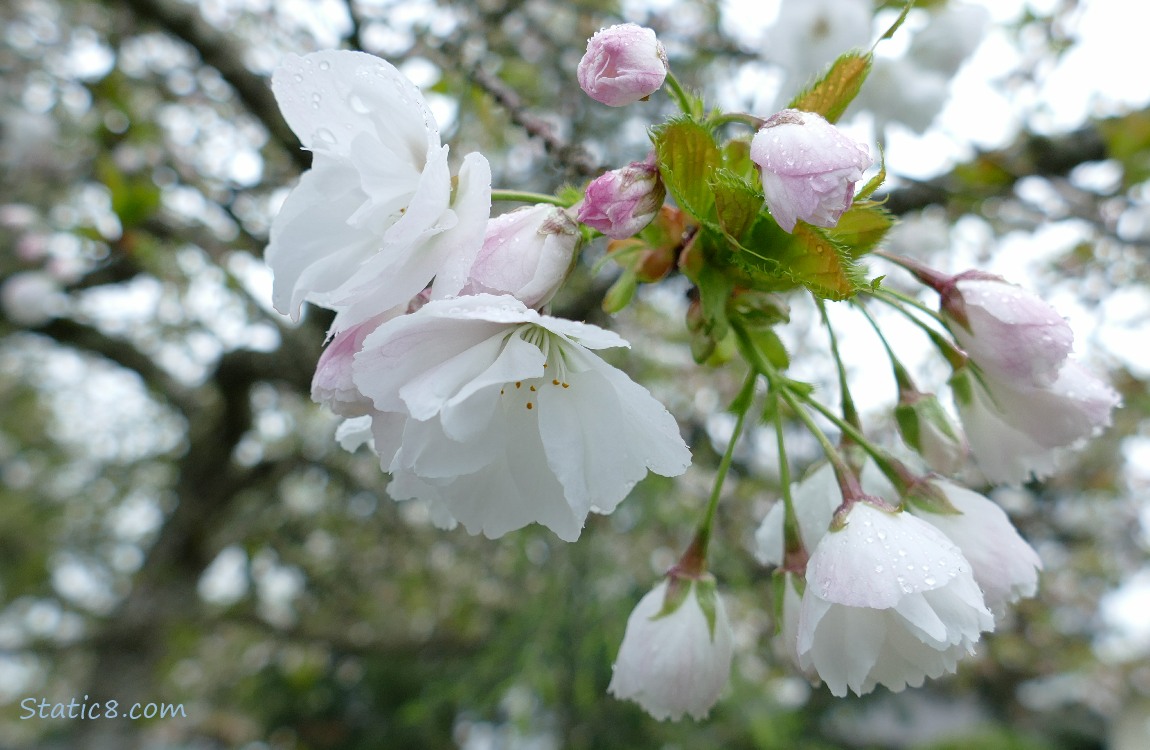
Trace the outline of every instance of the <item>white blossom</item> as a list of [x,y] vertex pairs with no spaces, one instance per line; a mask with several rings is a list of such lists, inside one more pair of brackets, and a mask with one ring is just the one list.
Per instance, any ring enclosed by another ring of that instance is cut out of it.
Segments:
[[934,526],[906,513],[888,512],[863,501],[852,506],[841,529],[826,533],[814,550],[807,567],[807,585],[801,606],[796,647],[800,668],[816,671],[835,696],[845,696],[849,689],[862,696],[881,684],[896,692],[955,669],[959,658],[972,651],[982,632],[993,630],[993,618],[959,548]]
[[1055,381],[1072,348],[1073,332],[1068,324],[1049,303],[1032,293],[999,277],[978,271],[967,271],[949,280],[941,292],[941,312],[957,343],[986,374],[1019,385],[1047,386]]
[[304,300],[339,311],[341,325],[349,327],[391,309],[403,306],[434,280],[433,298],[459,293],[479,249],[490,208],[490,167],[481,154],[466,155],[453,186],[446,146],[441,144],[437,125],[419,89],[390,64],[371,55],[347,51],[321,51],[302,57],[288,55],[273,74],[272,89],[287,121],[314,161],[288,196],[273,223],[265,258],[274,275],[273,301],[277,310],[297,318]]
[[933,480],[959,514],[928,513],[911,506],[913,512],[941,531],[956,544],[971,565],[975,580],[982,590],[987,605],[998,617],[1004,613],[1006,605],[1035,593],[1042,564],[1036,552],[1018,533],[1004,511],[995,503],[976,492],[944,480]]
[[419,498],[445,511],[472,532],[493,538],[536,521],[567,541],[578,538],[588,512],[611,513],[648,470],[670,477],[684,472],[691,458],[673,417],[648,392],[590,350],[628,345],[618,335],[591,325],[544,316],[510,296],[478,295],[431,301],[414,312],[387,321],[365,338],[352,366],[355,388],[373,403],[372,432],[382,468],[393,475],[387,491],[397,500]]
[[587,49],[577,68],[578,82],[583,91],[594,100],[609,106],[623,106],[645,99],[662,86],[668,72],[668,64],[665,50],[652,29],[627,22],[601,30],[588,40]]
[[553,297],[567,277],[580,239],[578,226],[566,210],[547,204],[539,204],[506,213],[489,220],[482,247],[470,271],[464,294],[486,293],[493,294],[510,294],[529,307],[539,308]]
[[1075,447],[1109,424],[1111,411],[1120,401],[1117,393],[1076,361],[1069,360],[1063,364],[1056,381],[1044,388],[1015,384],[983,373],[979,375],[966,366],[957,370],[950,380],[959,414],[976,463],[986,478],[991,482],[1017,484],[1028,480],[1032,474],[1040,479],[1055,470],[1057,459],[1056,449]]
[[685,713],[699,720],[706,717],[728,681],[732,657],[732,632],[724,606],[711,580],[696,581],[679,577],[670,585],[689,588],[684,597],[681,590],[673,592],[672,602],[667,602],[669,585],[666,579],[645,595],[629,616],[608,691],[620,699],[633,700],[656,719],[679,720]]

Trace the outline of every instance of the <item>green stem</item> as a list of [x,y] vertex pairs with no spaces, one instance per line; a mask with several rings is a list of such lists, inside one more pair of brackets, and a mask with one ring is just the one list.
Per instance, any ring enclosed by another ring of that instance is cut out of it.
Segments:
[[557,197],[552,195],[529,192],[501,189],[494,189],[490,192],[492,201],[511,201],[537,204],[538,203],[545,203],[555,205],[564,208],[568,207],[565,203]]
[[888,355],[900,393],[918,392],[912,377],[896,355],[877,322],[865,305],[856,300],[854,304],[873,328]]
[[669,90],[672,97],[676,102],[683,113],[693,117],[695,116],[692,105],[692,99],[685,90],[677,79],[672,73],[668,72],[665,82]]
[[[784,400],[820,444],[829,461],[834,468],[844,495],[844,502],[852,502],[862,496],[862,491],[854,472],[823,431],[797,400],[789,381],[765,358],[761,355],[743,326],[732,319],[731,326],[740,342],[744,355],[751,363],[753,370],[760,372],[767,378],[771,390]],[[851,434],[861,436],[861,432],[851,427]],[[836,415],[836,422],[841,421]]]
[[716,116],[710,121],[710,125],[716,129],[730,123],[745,124],[756,132],[762,128],[766,121],[762,118],[756,117],[747,113],[723,113]]
[[[692,566],[686,566],[685,573],[704,573],[708,546],[712,535],[713,524],[722,488],[733,459],[734,447],[742,432],[746,417],[751,405],[754,386],[758,373],[752,367],[735,402],[739,406],[736,422],[724,454],[721,459],[704,517],[698,528],[695,539],[684,558],[684,563],[691,562]],[[697,556],[697,563],[686,559],[692,555]],[[698,564],[698,570],[691,570],[694,564]]]
[[922,307],[917,301],[887,290],[882,290],[871,295],[876,299],[889,305],[926,333],[934,345],[955,370],[963,366],[967,360],[967,355],[933,328],[928,325],[903,307],[901,303],[910,303],[929,314],[941,323],[939,316],[934,312]]
[[944,325],[946,325],[939,313],[915,298],[893,289],[885,287],[883,287],[873,292],[869,292],[872,296],[894,306],[899,303],[906,304],[911,306],[935,320]]
[[836,363],[839,379],[843,415],[845,420],[861,429],[861,421],[851,395],[845,366],[838,347],[837,338],[829,320],[823,300],[816,297],[816,303],[823,322],[828,332],[833,357]]
[[[801,572],[805,570],[807,560],[809,556],[802,539],[793,500],[789,464],[786,452],[782,418],[776,405],[775,412],[775,424],[779,458],[779,472],[784,510],[784,548],[783,569],[794,572]],[[777,394],[771,394],[777,401]]]

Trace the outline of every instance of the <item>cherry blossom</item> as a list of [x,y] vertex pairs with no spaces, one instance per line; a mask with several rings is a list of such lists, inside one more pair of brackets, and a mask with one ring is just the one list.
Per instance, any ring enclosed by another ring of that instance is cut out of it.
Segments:
[[856,183],[872,162],[867,149],[849,138],[818,114],[788,109],[771,116],[752,139],[750,157],[759,166],[767,208],[784,231],[791,232],[799,219],[819,227],[833,227],[852,202]]
[[695,580],[674,577],[664,580],[642,598],[629,617],[608,691],[616,697],[635,701],[655,719],[679,720],[685,713],[698,720],[706,717],[728,681],[732,657],[733,637],[727,614],[712,579]]
[[432,296],[441,297],[458,293],[478,252],[490,209],[490,168],[483,155],[467,154],[454,181],[448,166],[448,146],[441,145],[437,124],[419,89],[390,64],[366,53],[330,50],[285,58],[273,75],[272,89],[286,120],[313,157],[312,166],[288,196],[273,223],[265,258],[274,275],[273,299],[276,309],[297,319],[304,300],[339,311],[341,326],[348,327],[405,304],[433,281]]
[[881,684],[896,692],[955,669],[960,656],[971,653],[982,632],[993,631],[994,623],[967,561],[958,547],[933,525],[906,513],[890,512],[864,501],[856,502],[845,517],[842,527],[826,534],[814,549],[807,567],[807,583],[799,617],[796,651],[801,669],[814,669],[835,696],[845,696],[849,688],[861,696]]
[[614,107],[627,105],[646,98],[662,86],[668,72],[667,55],[653,30],[629,22],[600,30],[588,42],[586,52],[578,64],[577,75],[580,86],[586,94],[596,101]]
[[386,321],[365,338],[351,365],[355,387],[372,402],[372,433],[382,468],[393,475],[387,491],[397,500],[419,498],[443,509],[470,531],[494,538],[533,522],[543,524],[567,542],[578,538],[588,512],[611,513],[648,470],[671,477],[686,470],[691,458],[673,417],[642,387],[598,357],[592,350],[628,346],[618,335],[595,326],[541,315],[510,296],[480,294],[430,302],[412,313]]

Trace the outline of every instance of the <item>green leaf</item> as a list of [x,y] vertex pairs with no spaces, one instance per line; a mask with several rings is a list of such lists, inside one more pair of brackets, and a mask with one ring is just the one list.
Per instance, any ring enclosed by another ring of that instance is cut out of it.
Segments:
[[800,222],[795,228],[793,235],[802,249],[800,256],[791,260],[790,266],[795,277],[814,294],[830,299],[839,300],[850,298],[866,284],[861,272],[851,259],[845,248],[830,238],[824,230]]
[[904,6],[900,14],[894,22],[876,42],[876,47],[878,42],[891,39],[897,30],[901,27],[915,3],[914,0],[909,0]]
[[858,191],[855,197],[855,201],[861,201],[870,197],[884,182],[887,174],[885,167],[885,157],[880,144],[879,149],[879,156],[880,168],[879,172],[866,183],[862,190]]
[[697,283],[699,291],[704,323],[702,330],[708,336],[717,340],[725,337],[729,329],[729,324],[726,314],[727,303],[734,286],[733,281],[725,273],[706,264],[698,275]]
[[802,285],[818,297],[836,300],[848,299],[866,285],[863,275],[852,259],[846,248],[829,237],[824,230],[800,222],[789,236],[769,217],[762,214],[750,233],[748,243],[744,245],[731,238],[740,251],[735,257],[736,262],[747,272],[768,288],[773,279],[776,290]]
[[789,355],[784,345],[772,328],[748,328],[747,333],[753,345],[770,364],[778,370],[786,370],[790,365]]
[[721,169],[713,175],[710,185],[714,198],[718,222],[723,233],[741,243],[745,241],[755,223],[763,212],[764,200],[761,189],[729,170]]
[[835,228],[827,231],[828,235],[836,242],[843,246],[852,259],[857,259],[869,252],[878,244],[894,224],[894,218],[881,205],[871,202],[857,203],[842,216]]
[[653,134],[659,168],[665,185],[678,205],[701,222],[706,223],[713,217],[714,199],[709,186],[711,174],[722,165],[722,154],[711,133],[701,125],[693,120],[680,118],[668,122],[655,128]]
[[605,313],[615,313],[625,308],[631,300],[637,287],[637,280],[635,272],[631,269],[625,269],[606,292],[601,304]]
[[870,70],[872,59],[872,53],[853,50],[841,55],[828,69],[822,77],[792,100],[788,108],[817,113],[833,123],[840,117],[858,93]]
[[722,149],[724,167],[731,172],[752,182],[759,183],[760,179],[756,166],[750,157],[750,144],[748,140],[735,139],[728,142]]

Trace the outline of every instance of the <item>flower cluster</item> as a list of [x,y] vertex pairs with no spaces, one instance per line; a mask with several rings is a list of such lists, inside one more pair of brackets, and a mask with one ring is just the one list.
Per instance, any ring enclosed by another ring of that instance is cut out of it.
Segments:
[[868,494],[845,503],[831,464],[825,464],[791,489],[803,555],[808,561],[794,565],[784,540],[784,505],[773,506],[756,533],[756,557],[765,564],[779,566],[788,577],[783,603],[782,650],[807,674],[821,678],[835,695],[866,694],[880,684],[896,692],[955,669],[959,658],[971,652],[981,633],[994,630],[994,614],[1004,615],[1006,604],[1035,593],[1041,560],[1019,535],[1003,511],[989,499],[945,480],[929,480],[949,506],[941,513],[911,505],[903,512],[885,500],[898,494],[871,463],[863,470],[862,486]]
[[[680,114],[651,129],[652,149],[645,159],[602,173],[573,198],[492,191],[488,161],[468,153],[454,176],[434,119],[419,90],[390,64],[359,52],[321,52],[285,60],[273,77],[273,89],[286,118],[314,159],[272,225],[266,260],[274,273],[273,304],[294,319],[305,301],[336,312],[312,385],[312,397],[346,419],[335,436],[346,449],[371,444],[394,499],[424,502],[436,524],[494,538],[535,522],[567,541],[577,540],[590,513],[610,514],[648,472],[679,476],[691,460],[675,419],[650,393],[597,354],[629,345],[611,330],[550,315],[550,302],[577,264],[583,242],[609,237],[607,257],[623,269],[602,304],[611,313],[626,306],[637,288],[678,271],[691,286],[685,330],[698,364],[720,366],[736,356],[745,363],[745,385],[730,406],[737,420],[691,545],[665,578],[639,601],[627,623],[608,691],[659,718],[706,717],[727,683],[734,651],[731,623],[706,562],[719,502],[736,443],[747,420],[775,421],[781,477],[789,477],[782,414],[796,415],[823,447],[828,462],[782,492],[756,533],[756,556],[781,576],[779,643],[796,667],[840,696],[885,686],[895,692],[952,671],[1017,599],[1035,594],[1041,562],[997,504],[947,477],[962,477],[971,457],[991,483],[1018,483],[1050,473],[1061,449],[1074,447],[1107,425],[1118,395],[1070,356],[1074,338],[1068,325],[1047,303],[996,276],[974,270],[950,277],[879,249],[893,220],[873,194],[886,170],[858,186],[873,165],[869,150],[835,126],[869,69],[871,53],[847,53],[785,109],[766,118],[711,109],[679,84],[653,31],[625,23],[592,36],[575,76],[589,97],[613,107],[645,100],[665,85]],[[817,398],[815,386],[787,376],[791,356],[774,329],[789,322],[791,300],[810,295],[830,330],[827,302],[849,300],[874,323],[899,385],[894,421],[914,456],[897,459],[863,430],[833,333],[830,347],[840,375],[841,416]],[[922,327],[951,366],[958,421],[933,393],[919,390],[867,307],[886,304]],[[938,313],[866,276],[857,259],[869,254],[895,262],[941,295]],[[498,198],[535,204],[492,217]],[[837,447],[814,416],[828,420],[843,438]]]
[[610,513],[649,470],[672,477],[686,470],[690,457],[673,417],[647,391],[601,359],[594,351],[628,344],[610,331],[540,313],[561,285],[573,263],[581,235],[569,212],[546,203],[490,218],[490,172],[482,155],[469,154],[455,179],[447,169],[447,151],[420,91],[390,64],[359,52],[321,52],[285,60],[273,77],[273,91],[291,126],[314,157],[313,165],[289,196],[273,225],[266,258],[275,275],[274,300],[278,310],[296,316],[304,299],[337,312],[331,340],[316,369],[312,396],[349,420],[339,434],[346,446],[370,440],[391,480],[387,489],[395,500],[416,499],[429,503],[434,518],[493,538],[533,522],[543,524],[567,541],[577,539],[589,512]]

